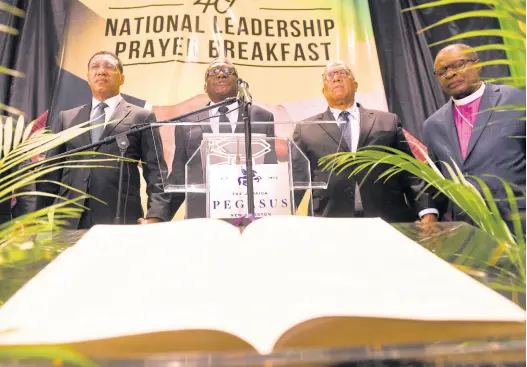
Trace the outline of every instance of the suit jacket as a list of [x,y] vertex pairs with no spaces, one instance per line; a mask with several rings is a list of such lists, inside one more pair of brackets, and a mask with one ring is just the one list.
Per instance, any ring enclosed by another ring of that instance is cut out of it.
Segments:
[[[4,201],[0,202],[0,225],[5,223],[19,216],[30,213],[36,211],[36,196],[30,195],[25,195],[16,197],[16,204],[12,207],[12,200],[10,196]],[[35,183],[31,183],[26,186],[16,191],[23,192],[35,191]],[[6,176],[11,173],[16,171],[16,168],[5,173]]]
[[[169,184],[185,185],[185,165],[195,152],[198,150],[203,139],[203,133],[213,133],[211,126],[196,124],[196,126],[177,126],[175,130],[175,144],[176,144],[172,170],[168,180]],[[258,106],[251,106],[250,115],[251,121],[258,122],[274,122],[274,117],[272,113]],[[187,218],[197,218],[206,216],[204,209],[206,204],[202,195],[196,194],[195,197],[200,201],[198,205],[203,207],[203,210],[190,210],[193,208],[187,208]],[[251,132],[254,134],[264,134],[268,137],[274,137],[274,125],[256,125],[251,125]],[[174,194],[172,197],[172,216],[176,212],[185,199],[185,194]],[[192,122],[209,122],[209,111],[205,111],[193,116],[189,117],[187,121]],[[234,133],[245,133],[241,111],[238,112],[238,124],[235,129]],[[270,152],[265,156],[265,162],[277,161],[274,146]]]
[[[526,96],[524,91],[507,86],[503,86],[487,83],[480,103],[479,112],[470,139],[466,157],[463,159],[453,115],[453,104],[452,99],[425,121],[423,132],[424,143],[427,147],[430,158],[434,161],[445,177],[450,178],[450,174],[442,162],[446,162],[452,166],[452,159],[465,175],[477,176],[485,181],[494,196],[499,199],[507,197],[504,188],[498,177],[502,178],[515,186],[514,190],[516,195],[524,196],[526,177],[526,144],[525,140],[526,130],[525,121],[520,119],[525,117],[525,111],[500,110],[488,111],[493,107],[517,104],[524,105]],[[454,220],[470,221],[467,216],[463,214],[459,208],[449,208]],[[506,220],[510,212],[509,205],[503,201],[497,203]],[[444,197],[437,200],[437,205],[441,212],[447,210],[447,202]],[[519,211],[525,212],[525,198],[518,200]],[[511,138],[515,136],[521,138]]]
[[[66,168],[60,171],[54,171],[50,178],[58,181],[103,200],[106,204],[93,200],[88,200],[92,220],[94,224],[113,224],[117,205],[117,196],[119,180],[119,162],[109,162],[104,165],[110,165],[114,168]],[[161,170],[166,170],[164,161],[158,162],[156,151],[156,147],[161,148],[158,130],[147,129],[140,132],[127,135],[130,144],[126,151],[126,157],[142,161],[143,177],[147,183],[148,205],[147,217],[152,217],[165,221],[169,219],[170,195],[163,192],[161,176]],[[141,204],[139,171],[136,163],[125,163],[122,186],[121,207],[121,216],[124,224],[135,224],[137,219],[144,216]],[[136,124],[151,123],[156,121],[155,115],[151,112],[131,104],[122,99],[119,103],[109,121],[116,122],[106,125],[100,140],[109,136],[116,135],[127,131]],[[58,132],[90,120],[91,103],[76,108],[61,112],[53,123],[52,128],[53,132]],[[91,137],[89,131],[48,152],[46,156],[52,156],[78,148],[91,143]],[[70,199],[80,196],[76,192],[66,188],[46,184],[40,190],[56,193],[57,189],[60,196]],[[120,150],[115,142],[94,148],[95,151],[120,156]],[[78,228],[78,219],[69,222],[71,228]],[[50,205],[49,201],[38,206]],[[82,156],[80,158],[91,158],[91,156]]]
[[[416,195],[422,186],[420,181],[404,173],[393,177],[387,180],[383,179],[376,182],[378,176],[384,172],[388,166],[379,164],[371,173],[367,175],[364,182],[359,188],[365,217],[380,217],[389,222],[407,222],[419,219],[418,213],[428,207],[427,197],[423,195],[421,200],[416,202]],[[311,162],[311,180],[327,182],[330,172],[322,170],[318,163],[319,159],[329,154],[337,152],[350,151],[343,139],[340,148],[341,132],[338,124],[306,124],[298,123],[294,133],[294,141]],[[355,212],[355,185],[362,182],[366,174],[365,170],[354,177],[348,178],[352,170],[348,169],[339,174],[332,173],[326,190],[313,190],[313,208],[315,216],[332,217],[353,217]],[[399,119],[395,114],[374,110],[365,109],[359,105],[360,119],[360,133],[357,149],[372,145],[387,146],[412,154],[403,134]],[[329,108],[324,112],[313,116],[305,121],[335,121],[334,117]]]

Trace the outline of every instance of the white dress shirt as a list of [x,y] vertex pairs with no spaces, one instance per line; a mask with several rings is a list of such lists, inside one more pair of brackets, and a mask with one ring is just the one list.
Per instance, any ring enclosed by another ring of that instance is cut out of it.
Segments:
[[[360,134],[360,112],[356,102],[351,107],[346,110],[350,113],[349,119],[351,134],[351,140],[352,144],[351,151],[356,153]],[[427,214],[435,214],[437,217],[439,213],[437,209],[433,208],[428,208],[419,212],[418,214],[420,218]],[[336,109],[329,107],[336,121],[339,121],[339,116],[342,110]],[[356,203],[356,207],[357,205],[357,196],[361,196],[357,185],[355,191]],[[362,209],[362,203],[360,203],[360,206]],[[358,201],[362,202],[361,199],[358,199]]]
[[[234,134],[238,120],[239,110],[239,106],[238,102],[235,102],[226,106],[230,112],[226,114],[231,124],[231,130]],[[219,118],[220,114],[218,111],[219,108],[214,108],[209,111],[209,118],[211,125],[212,132],[218,135],[219,131]]]
[[[352,146],[350,147],[352,152],[356,152],[358,144],[360,132],[360,115],[358,107],[355,102],[351,107],[346,110],[350,113],[349,118],[350,127],[351,133],[351,138]],[[329,107],[331,112],[336,120],[338,122],[340,113],[344,111],[330,107]]]
[[119,93],[118,95],[114,96],[103,101],[100,101],[93,97],[92,98],[92,108],[90,114],[90,119],[93,119],[95,115],[98,105],[102,102],[106,103],[109,106],[104,109],[105,113],[105,122],[108,122],[114,113],[117,106],[122,99],[122,97]]

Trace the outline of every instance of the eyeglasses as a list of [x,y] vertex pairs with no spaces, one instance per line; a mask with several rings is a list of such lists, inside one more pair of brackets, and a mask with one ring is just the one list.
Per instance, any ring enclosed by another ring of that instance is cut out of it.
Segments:
[[228,67],[221,67],[217,68],[213,68],[207,71],[207,76],[216,76],[220,74],[220,72],[224,74],[225,75],[231,75],[236,74],[236,70],[234,68]]
[[330,72],[323,74],[323,77],[328,81],[332,80],[336,76],[343,78],[349,77],[351,74],[350,70],[342,69],[343,70],[339,70]]
[[117,69],[117,65],[113,63],[106,61],[104,62],[94,62],[89,65],[89,69],[92,70],[98,70],[102,68],[103,69],[106,71],[112,71]]
[[465,67],[468,62],[474,62],[478,59],[462,59],[456,61],[445,67],[440,69],[434,70],[434,74],[438,77],[442,77],[446,75],[448,71],[449,70],[454,71],[452,72],[458,71]]

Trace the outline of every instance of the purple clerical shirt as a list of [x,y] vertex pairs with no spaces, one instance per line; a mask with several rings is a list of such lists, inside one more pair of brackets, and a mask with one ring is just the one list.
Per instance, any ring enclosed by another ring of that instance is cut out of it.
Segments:
[[467,152],[470,139],[471,135],[478,113],[481,100],[481,97],[480,97],[469,103],[462,105],[453,105],[453,115],[457,131],[459,143],[463,159],[465,159]]

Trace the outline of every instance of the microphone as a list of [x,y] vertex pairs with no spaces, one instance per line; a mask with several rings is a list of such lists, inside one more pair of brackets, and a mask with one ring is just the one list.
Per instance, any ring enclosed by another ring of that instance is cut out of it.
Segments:
[[249,91],[249,84],[241,79],[240,77],[237,82],[238,86],[238,98],[244,103],[248,104],[252,104],[252,97]]

